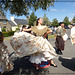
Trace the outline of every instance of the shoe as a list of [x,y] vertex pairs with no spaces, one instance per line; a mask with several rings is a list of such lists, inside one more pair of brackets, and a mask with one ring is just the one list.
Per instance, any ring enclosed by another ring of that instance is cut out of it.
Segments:
[[51,66],[55,67],[59,67],[57,65],[51,64]]
[[60,50],[55,53],[62,55],[63,53],[62,54],[61,50]]
[[60,49],[59,54],[63,55],[61,54],[63,54]]

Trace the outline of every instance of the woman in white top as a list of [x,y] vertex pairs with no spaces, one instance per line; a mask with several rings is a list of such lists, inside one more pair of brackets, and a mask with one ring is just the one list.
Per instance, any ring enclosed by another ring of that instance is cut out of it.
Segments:
[[74,46],[75,44],[75,23],[71,29],[71,41]]

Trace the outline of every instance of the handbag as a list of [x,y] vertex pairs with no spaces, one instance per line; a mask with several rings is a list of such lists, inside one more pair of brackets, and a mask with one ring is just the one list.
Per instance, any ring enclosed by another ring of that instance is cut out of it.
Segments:
[[66,41],[68,39],[68,35],[65,33],[63,36],[63,40]]

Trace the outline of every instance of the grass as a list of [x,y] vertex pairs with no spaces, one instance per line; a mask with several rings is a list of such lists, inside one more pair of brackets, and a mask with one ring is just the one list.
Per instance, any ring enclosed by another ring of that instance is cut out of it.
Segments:
[[4,40],[10,40],[12,36],[8,37],[4,37]]
[[56,36],[49,34],[48,35],[48,39],[53,38]]

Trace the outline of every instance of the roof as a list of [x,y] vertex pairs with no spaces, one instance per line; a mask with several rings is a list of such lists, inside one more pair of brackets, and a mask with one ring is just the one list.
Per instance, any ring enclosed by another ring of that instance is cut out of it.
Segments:
[[18,24],[22,24],[20,25],[26,24],[27,25],[29,21],[30,20],[25,19],[27,20],[23,19],[14,19],[14,21]]
[[10,20],[8,20],[8,23],[12,26],[17,26]]
[[0,15],[0,20],[9,20],[4,16]]

